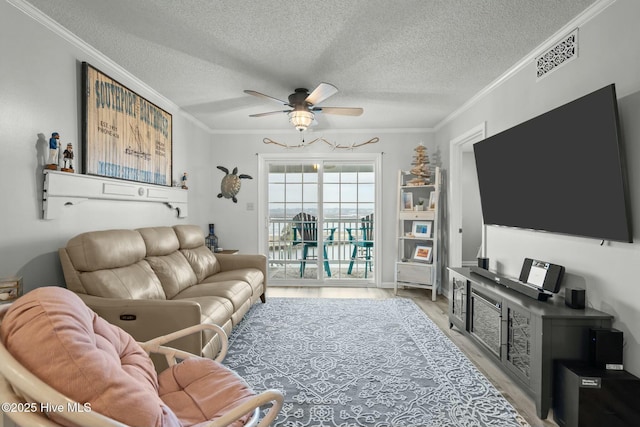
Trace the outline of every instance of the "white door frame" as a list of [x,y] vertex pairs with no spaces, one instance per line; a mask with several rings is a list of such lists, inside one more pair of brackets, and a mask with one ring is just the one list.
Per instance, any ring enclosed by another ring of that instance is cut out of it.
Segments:
[[[302,152],[298,153],[258,153],[258,173],[261,180],[258,193],[258,240],[262,253],[268,254],[268,230],[269,224],[267,200],[268,190],[268,180],[262,178],[266,177],[268,161],[278,160],[293,161],[297,160],[302,161],[316,160],[331,161],[370,161],[374,163],[376,175],[375,180],[375,199],[374,216],[376,224],[383,224],[381,204],[382,198],[382,153],[313,153]],[[374,267],[374,286],[379,287],[381,282],[380,250],[374,250],[373,262]],[[342,285],[346,284],[357,285],[359,280],[355,279],[338,280],[331,280],[332,285]],[[381,242],[381,226],[374,226],[374,242]],[[314,282],[326,284],[323,280]]]
[[[450,140],[450,159],[449,198],[450,202],[449,217],[449,248],[448,259],[450,267],[462,267],[462,178],[463,150],[465,145],[474,143],[485,139],[486,133],[486,121],[465,132],[454,139]],[[485,246],[485,227],[483,224],[482,239],[482,243],[483,253],[486,253]]]

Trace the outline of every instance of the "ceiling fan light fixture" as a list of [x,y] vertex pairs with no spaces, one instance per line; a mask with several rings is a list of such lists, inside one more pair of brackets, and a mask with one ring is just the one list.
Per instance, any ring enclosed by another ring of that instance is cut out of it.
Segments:
[[306,130],[310,126],[314,119],[314,115],[311,111],[298,110],[294,110],[289,113],[290,122],[294,125],[297,130],[301,132]]

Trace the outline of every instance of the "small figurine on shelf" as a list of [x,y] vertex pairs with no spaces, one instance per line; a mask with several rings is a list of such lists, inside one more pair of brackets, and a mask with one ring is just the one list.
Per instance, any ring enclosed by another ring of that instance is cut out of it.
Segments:
[[182,183],[181,188],[186,190],[187,188],[188,190],[187,182],[188,178],[188,174],[185,172],[182,177],[181,179]]
[[421,142],[415,149],[416,154],[412,163],[413,167],[410,171],[412,175],[416,177],[408,182],[409,185],[413,185],[417,186],[429,184],[430,180],[429,159],[426,153],[426,148]]
[[74,157],[73,147],[71,143],[66,144],[66,148],[63,152],[63,157],[64,165],[61,169],[62,171],[74,173],[73,161]]
[[45,168],[52,170],[58,170],[58,157],[59,139],[60,137],[58,132],[53,132],[49,141],[49,161]]

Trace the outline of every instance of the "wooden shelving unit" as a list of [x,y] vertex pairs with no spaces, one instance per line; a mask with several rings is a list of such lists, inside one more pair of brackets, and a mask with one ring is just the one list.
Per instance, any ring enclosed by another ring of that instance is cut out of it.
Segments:
[[432,290],[432,300],[435,301],[440,287],[440,263],[439,250],[440,228],[440,198],[441,176],[440,169],[436,167],[429,184],[421,185],[410,185],[409,182],[415,177],[410,172],[400,170],[398,176],[398,197],[397,204],[398,208],[397,231],[397,257],[395,265],[395,281],[394,290],[396,294],[399,286],[404,286],[428,289]]

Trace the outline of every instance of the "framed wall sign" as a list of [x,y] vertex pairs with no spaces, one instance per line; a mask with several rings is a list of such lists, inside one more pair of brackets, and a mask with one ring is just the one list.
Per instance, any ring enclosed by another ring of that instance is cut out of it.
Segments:
[[82,88],[83,160],[82,171],[86,174],[168,186],[172,185],[172,115],[142,97],[85,62],[82,63]]

